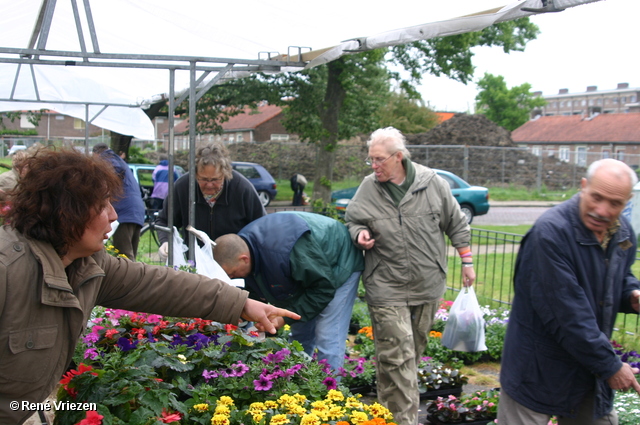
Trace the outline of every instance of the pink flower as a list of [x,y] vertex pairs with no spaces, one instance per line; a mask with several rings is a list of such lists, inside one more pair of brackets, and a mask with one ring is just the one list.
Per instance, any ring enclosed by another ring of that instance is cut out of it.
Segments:
[[163,409],[161,417],[157,418],[163,423],[169,424],[171,423],[180,421],[182,417],[180,413],[176,412],[177,413],[171,413],[171,414],[165,409]]

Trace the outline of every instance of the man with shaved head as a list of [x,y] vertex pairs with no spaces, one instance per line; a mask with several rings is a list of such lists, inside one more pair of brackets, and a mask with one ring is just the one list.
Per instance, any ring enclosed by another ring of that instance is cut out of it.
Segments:
[[634,171],[622,162],[612,159],[605,159],[592,163],[581,183],[581,191],[571,199],[551,209],[541,216],[523,239],[517,258],[514,280],[515,292],[503,352],[501,374],[501,394],[498,416],[499,424],[547,425],[551,415],[557,415],[559,425],[618,424],[617,414],[613,408],[614,390],[634,390],[640,394],[640,387],[635,376],[639,371],[621,360],[614,351],[610,341],[618,312],[635,313],[639,312],[640,284],[630,270],[635,260],[637,245],[635,234],[628,220],[621,214],[632,195],[632,189],[638,180]]

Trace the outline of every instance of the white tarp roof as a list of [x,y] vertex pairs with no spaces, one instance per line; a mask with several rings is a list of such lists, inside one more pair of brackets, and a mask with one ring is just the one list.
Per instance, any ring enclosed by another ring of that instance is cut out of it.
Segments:
[[[480,30],[494,23],[532,14],[521,8],[541,8],[541,0],[473,0],[437,1],[396,0],[392,3],[372,0],[326,1],[321,4],[309,4],[295,0],[245,0],[241,2],[153,0],[83,0],[91,7],[100,54],[126,54],[128,63],[137,64],[136,55],[175,55],[206,58],[234,59],[253,60],[273,58],[296,61],[293,55],[302,51],[305,66],[322,64],[354,51],[401,44],[416,40]],[[156,95],[169,92],[169,72],[165,69],[139,69],[112,67],[83,67],[78,57],[69,57],[79,66],[22,65],[15,90],[17,64],[10,62],[18,56],[17,49],[27,49],[42,2],[38,0],[0,0],[0,100],[47,101],[35,109],[47,108],[79,118],[85,119],[85,107],[80,104],[56,104],[56,101],[90,102],[90,120],[102,109],[99,104],[116,104],[98,115],[92,123],[101,127],[145,139],[154,138],[151,123],[141,110],[118,105],[139,106]],[[87,51],[93,51],[82,0],[58,1],[46,45],[46,51],[81,51],[71,5],[75,3],[79,8]],[[28,110],[34,105],[21,102],[0,102],[0,110]],[[176,71],[176,89],[186,89],[189,84],[189,71]],[[556,8],[567,8],[598,0],[554,0]],[[94,57],[88,61],[107,63],[119,60]],[[298,65],[292,68],[280,67],[280,71],[302,69]],[[65,60],[42,55],[40,59]]]

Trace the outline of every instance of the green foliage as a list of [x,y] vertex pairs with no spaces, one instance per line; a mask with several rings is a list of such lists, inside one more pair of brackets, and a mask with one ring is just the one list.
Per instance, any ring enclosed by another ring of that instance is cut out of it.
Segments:
[[128,153],[128,162],[134,164],[154,164],[149,160],[148,160],[140,148],[134,146],[130,146]]
[[511,131],[519,127],[528,121],[530,112],[533,108],[544,106],[547,102],[541,97],[532,95],[530,91],[531,85],[527,83],[508,89],[503,77],[485,73],[484,77],[478,81],[478,86],[480,90],[476,97],[476,109],[478,113],[483,114],[489,119],[499,125]]
[[17,130],[19,129],[0,129],[0,135],[8,135],[29,136],[37,136],[39,132],[35,129]]
[[360,328],[367,326],[371,326],[371,320],[366,302],[356,298],[352,311],[351,322],[355,324],[358,324]]
[[405,93],[392,93],[386,105],[379,112],[380,118],[379,127],[385,127],[392,126],[406,134],[414,134],[426,132],[438,124],[438,117],[432,110],[426,107],[420,102],[411,98]]
[[[468,383],[468,377],[462,374],[458,368],[445,366],[442,362],[428,358],[424,358],[420,363],[417,370],[418,380],[418,385],[420,392],[426,392],[432,390],[455,388],[459,388]],[[454,358],[453,361],[458,360]]]

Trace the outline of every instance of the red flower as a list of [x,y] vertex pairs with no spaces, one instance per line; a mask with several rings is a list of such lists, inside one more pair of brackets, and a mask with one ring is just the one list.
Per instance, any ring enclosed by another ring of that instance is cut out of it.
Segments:
[[163,423],[170,424],[170,423],[177,422],[181,420],[182,416],[181,414],[177,412],[173,413],[169,413],[166,409],[163,409],[161,417],[157,418]]
[[114,335],[119,333],[117,329],[110,329],[106,331],[105,336],[106,338],[113,339],[113,337]]
[[238,327],[236,325],[226,324],[225,324],[224,328],[227,333],[230,334],[232,331],[237,330]]
[[99,414],[98,415],[98,411],[90,410],[86,412],[86,417],[76,424],[77,425],[101,425],[102,423],[103,416]]
[[[60,383],[71,397],[72,396],[74,399],[78,392],[73,388],[69,388],[69,384],[72,379],[76,376],[80,375],[84,373],[92,370],[92,367],[81,363],[77,370],[72,369],[67,372],[60,381]],[[98,374],[92,371],[91,375],[97,376]]]

